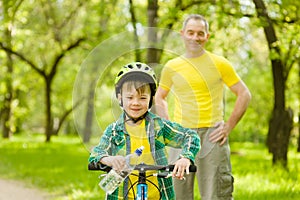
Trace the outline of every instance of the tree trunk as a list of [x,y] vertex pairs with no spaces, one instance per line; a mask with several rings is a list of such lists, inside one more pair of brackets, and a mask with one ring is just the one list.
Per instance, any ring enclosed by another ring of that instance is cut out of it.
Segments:
[[140,47],[139,36],[138,38],[136,23],[137,25],[137,21],[134,8],[133,1],[134,0],[129,0],[130,6],[130,8],[131,20],[134,31],[133,32],[134,39],[135,51],[135,61],[139,61],[141,62],[142,57]]
[[[158,63],[158,52],[159,50],[155,47],[157,42],[157,33],[155,28],[157,27],[157,18],[158,4],[157,0],[148,0],[148,13],[147,11],[148,17],[148,26],[150,27],[154,27],[152,28],[154,29],[150,28],[148,34],[148,39],[150,48],[147,51],[147,63]],[[153,45],[153,48],[150,47]]]
[[[13,98],[13,87],[12,83],[13,65],[12,55],[10,52],[6,51],[7,58],[6,63],[7,67],[7,72],[5,76],[5,84],[7,92],[5,94],[4,100],[4,104],[3,108],[1,112],[2,120],[2,129],[3,133],[2,134],[3,138],[9,138],[11,134],[11,117],[12,113],[11,105]],[[5,37],[7,46],[11,49],[11,30],[8,29],[10,28],[6,28],[5,33]]]
[[291,109],[285,110],[283,111],[278,109],[274,109],[272,117],[269,123],[268,144],[269,150],[273,155],[273,164],[279,164],[283,166],[283,167],[287,167],[287,163],[288,159],[287,155],[288,153],[288,149],[289,143],[290,133],[293,127],[293,114]]
[[298,145],[297,152],[300,152],[300,112],[298,115]]
[[5,94],[4,101],[4,105],[2,111],[2,124],[3,138],[9,138],[11,134],[11,105],[13,97],[12,79],[13,67],[12,61],[11,54],[7,53],[7,73],[5,79],[5,83],[7,91]]
[[53,131],[53,124],[51,108],[51,80],[49,78],[45,77],[44,76],[45,80],[46,88],[45,95],[46,115],[46,121],[45,130],[46,142],[50,142]]
[[95,89],[96,81],[91,81],[89,89],[89,92],[87,102],[87,110],[85,119],[85,123],[83,135],[83,141],[84,143],[88,143],[90,140],[92,133],[93,118],[94,114],[94,105]]
[[280,164],[285,167],[287,167],[287,158],[288,146],[290,135],[291,130],[293,125],[292,116],[292,109],[285,110],[285,86],[286,84],[284,74],[284,69],[285,67],[280,59],[282,57],[280,49],[278,45],[276,45],[278,40],[276,36],[274,27],[271,19],[269,18],[267,10],[263,1],[261,0],[253,0],[255,5],[258,16],[261,19],[270,52],[276,54],[275,57],[271,55],[272,73],[273,77],[274,93],[274,106],[271,119],[269,123],[269,130],[267,140],[267,145],[270,151],[273,155],[273,164]]
[[[300,154],[300,106],[299,104],[298,119],[298,145],[297,152],[299,152]],[[299,70],[298,68],[299,75],[298,77],[299,79],[300,77],[300,66],[298,65]],[[300,95],[298,92],[298,94],[300,100]],[[300,84],[300,81],[298,78],[299,81]]]

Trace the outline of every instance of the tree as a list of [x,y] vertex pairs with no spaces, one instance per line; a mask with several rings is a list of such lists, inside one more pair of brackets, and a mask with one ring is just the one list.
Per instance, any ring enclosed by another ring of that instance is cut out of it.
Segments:
[[[83,142],[87,144],[90,140],[92,134],[92,130],[94,113],[94,109],[95,103],[94,105],[95,93],[95,88],[97,84],[97,78],[95,77],[91,77],[88,89],[88,94],[86,98],[87,103],[86,105],[87,107],[85,115],[83,133]],[[99,10],[97,18],[99,20],[97,30],[97,38],[100,40],[106,37],[106,32],[108,29],[108,25],[109,21],[111,18],[110,14],[114,9],[118,1],[116,0],[115,0],[110,2],[111,4],[110,3],[109,7],[105,1],[101,1],[98,6],[97,4],[95,9]],[[99,67],[96,63],[92,67],[95,68]],[[93,70],[96,71],[95,69]]]
[[[269,124],[269,130],[268,134],[267,143],[269,150],[273,155],[273,164],[280,164],[285,167],[287,167],[287,155],[290,135],[293,125],[293,113],[291,108],[286,108],[285,94],[286,84],[287,79],[289,70],[295,61],[292,61],[292,65],[282,59],[285,57],[279,45],[279,41],[276,34],[273,22],[269,16],[267,8],[262,0],[253,0],[258,16],[261,20],[268,45],[270,52],[270,56],[272,68],[274,91],[274,106],[271,118]],[[295,50],[292,47],[290,50],[291,51]],[[292,52],[288,52],[288,56],[289,54]]]
[[62,124],[62,123],[71,112],[72,108],[67,109],[60,119],[59,125],[55,131],[53,124],[54,119],[51,108],[52,104],[51,97],[53,80],[57,74],[60,63],[65,56],[71,51],[79,46],[81,42],[85,40],[85,37],[80,35],[71,37],[69,35],[73,29],[72,22],[76,16],[76,13],[82,5],[81,3],[78,4],[63,18],[58,15],[66,14],[59,2],[53,3],[49,1],[45,2],[42,1],[40,7],[36,5],[35,6],[30,14],[35,16],[30,16],[30,18],[35,18],[38,16],[42,19],[41,24],[34,24],[35,26],[29,28],[36,28],[37,33],[45,24],[44,31],[50,33],[45,35],[45,39],[43,35],[40,42],[44,44],[44,50],[48,51],[49,45],[52,46],[51,50],[56,53],[51,54],[47,54],[45,59],[44,54],[38,45],[36,50],[40,55],[36,57],[32,46],[28,46],[25,50],[20,49],[16,50],[11,46],[7,45],[0,41],[0,47],[8,54],[14,55],[31,67],[44,81],[45,85],[45,99],[44,97],[45,105],[45,130],[46,142],[49,142],[53,134],[57,133]]
[[[14,61],[13,63],[12,53],[8,51],[6,51],[6,65],[5,63],[6,68],[4,76],[5,87],[5,91],[3,107],[0,111],[0,121],[2,124],[2,129],[3,133],[2,134],[3,138],[9,138],[12,132],[11,120],[12,112],[12,106],[11,106],[14,96],[14,92],[12,80],[14,67]],[[19,8],[22,2],[23,1],[10,2],[12,1],[4,1],[2,2],[3,8],[3,19],[4,23],[3,38],[3,42],[7,47],[11,49],[12,47],[12,33],[14,26],[15,15]]]

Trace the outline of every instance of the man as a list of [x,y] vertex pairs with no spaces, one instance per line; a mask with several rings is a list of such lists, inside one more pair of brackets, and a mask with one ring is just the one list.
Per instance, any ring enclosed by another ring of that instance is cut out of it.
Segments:
[[[166,99],[171,90],[175,98],[174,120],[186,127],[196,129],[201,139],[201,149],[196,158],[195,163],[198,168],[196,175],[202,200],[221,200],[233,199],[232,195],[233,189],[233,179],[231,171],[230,154],[230,150],[228,140],[230,133],[242,117],[246,110],[250,101],[251,97],[250,91],[237,74],[231,64],[225,58],[211,53],[205,50],[205,45],[209,38],[209,26],[204,16],[193,14],[187,17],[183,24],[181,35],[185,45],[185,54],[167,62],[162,71],[159,87],[155,96],[156,110],[157,114],[168,119],[168,105]],[[174,180],[174,184],[177,200],[193,200],[194,196],[193,191],[195,174],[192,173],[187,177],[186,181]],[[224,83],[237,96],[234,108],[228,120],[225,123],[223,117],[224,114],[223,101]],[[174,154],[175,149],[171,149],[170,154]]]

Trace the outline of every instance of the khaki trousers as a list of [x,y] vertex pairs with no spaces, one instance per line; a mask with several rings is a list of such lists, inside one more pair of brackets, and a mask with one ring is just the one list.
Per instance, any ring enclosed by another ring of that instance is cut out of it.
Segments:
[[[195,164],[197,167],[197,173],[190,173],[189,175],[185,175],[186,179],[185,181],[176,179],[173,179],[176,197],[176,200],[194,200],[194,186],[195,174],[198,181],[198,188],[200,192],[201,196],[201,200],[232,200],[233,184],[234,180],[231,172],[230,153],[230,149],[228,139],[225,144],[221,146],[217,143],[213,144],[208,139],[209,134],[215,129],[213,128],[202,128],[198,129],[193,129],[198,132],[201,140],[201,150],[197,155],[195,160]],[[169,148],[169,163],[174,163],[178,158],[181,151],[180,149]]]

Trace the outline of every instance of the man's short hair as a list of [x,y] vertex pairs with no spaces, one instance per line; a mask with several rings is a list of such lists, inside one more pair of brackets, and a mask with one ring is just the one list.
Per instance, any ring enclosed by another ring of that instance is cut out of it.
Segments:
[[209,30],[209,25],[207,21],[204,17],[204,16],[197,14],[191,14],[189,15],[188,15],[185,19],[183,23],[183,29],[182,27],[183,31],[185,29],[187,24],[189,20],[193,19],[196,20],[200,20],[204,22],[206,31],[207,31],[208,34]]

